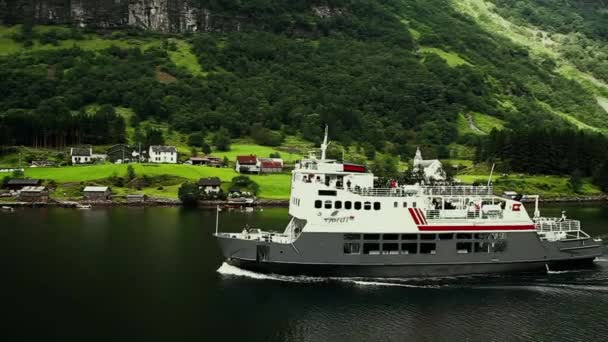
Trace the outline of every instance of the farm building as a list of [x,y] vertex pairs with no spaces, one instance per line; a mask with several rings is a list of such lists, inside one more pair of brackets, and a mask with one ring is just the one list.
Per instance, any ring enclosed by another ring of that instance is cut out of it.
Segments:
[[[136,162],[140,161],[139,154],[137,150],[125,144],[117,144],[109,148],[107,152],[108,160],[113,163],[123,164],[124,163]],[[142,155],[146,153],[145,151],[142,151]]]
[[210,177],[208,178],[201,178],[198,183],[199,189],[200,190],[208,194],[211,193],[218,193],[220,190],[221,180],[217,177]]
[[55,163],[51,161],[47,160],[32,160],[30,164],[30,167],[50,167],[55,166]]
[[283,168],[283,160],[279,158],[260,158],[259,160],[260,168],[260,172],[263,173],[278,173],[282,172]]
[[43,186],[26,186],[19,191],[18,199],[23,202],[40,203],[47,203],[49,200],[49,192],[47,188]]
[[109,200],[111,197],[112,191],[111,193],[111,188],[106,186],[86,186],[83,191],[85,199],[90,201]]
[[222,166],[223,163],[219,157],[211,156],[206,156],[202,157],[192,157],[184,164],[194,165],[215,166],[217,167]]
[[235,170],[240,173],[260,173],[260,168],[259,163],[257,157],[254,155],[250,155],[248,156],[237,156]]
[[24,188],[24,187],[33,186],[39,186],[43,183],[41,179],[10,179],[7,184],[7,188],[12,191],[18,191]]

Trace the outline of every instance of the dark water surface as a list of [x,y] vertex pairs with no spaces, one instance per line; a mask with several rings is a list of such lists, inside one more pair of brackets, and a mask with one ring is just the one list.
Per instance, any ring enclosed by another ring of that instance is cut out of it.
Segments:
[[[535,275],[469,277],[380,281],[376,280],[276,277],[249,273],[222,264],[219,250],[211,237],[215,224],[215,212],[174,208],[114,208],[78,211],[66,209],[22,209],[12,213],[0,212],[1,309],[3,313],[0,334],[1,341],[26,340],[72,340],[260,341],[506,341],[523,340],[546,341],[608,341],[608,257],[600,259],[593,270]],[[547,205],[542,214],[558,216],[564,207],[570,217],[582,219],[586,232],[608,240],[608,205]],[[244,224],[282,230],[287,221],[287,209],[268,209],[257,213],[223,212],[220,218],[222,230],[239,231]]]

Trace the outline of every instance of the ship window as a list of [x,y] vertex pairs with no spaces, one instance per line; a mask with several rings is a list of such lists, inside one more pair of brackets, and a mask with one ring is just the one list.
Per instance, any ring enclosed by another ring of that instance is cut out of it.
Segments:
[[352,202],[348,201],[347,200],[344,204],[345,209],[349,210],[352,209]]
[[441,233],[443,234],[439,234],[439,240],[449,240],[453,239],[453,234],[451,233]]
[[418,239],[418,235],[416,234],[402,234],[401,237],[402,240],[416,240]]
[[413,202],[412,205],[413,208],[416,208],[417,207],[417,203],[415,202]]
[[397,234],[383,234],[383,240],[397,240],[399,239],[399,235]]
[[343,247],[344,254],[360,254],[360,243],[344,243],[344,249]]
[[361,238],[361,234],[344,234],[344,240],[360,240]]
[[476,242],[474,246],[474,251],[477,253],[488,253],[490,250],[490,244],[486,242]]
[[456,245],[457,253],[461,254],[465,254],[473,252],[472,251],[472,243],[470,242],[458,242]]
[[401,254],[416,254],[417,252],[417,243],[402,243],[401,246]]
[[421,243],[420,246],[420,253],[423,254],[436,254],[436,244],[434,243]]
[[337,209],[341,209],[342,207],[342,202],[340,201],[336,201],[334,205],[334,208]]
[[363,254],[380,254],[380,244],[378,243],[364,243],[363,246]]
[[493,252],[502,252],[506,251],[507,247],[507,242],[505,241],[497,241],[493,243],[492,244],[493,249],[492,247]]
[[403,202],[403,208],[407,208],[408,206],[407,202]]
[[398,243],[384,243],[382,246],[382,250],[383,254],[398,254],[399,252],[399,247]]
[[458,233],[456,237],[458,239],[472,239],[472,234],[468,233]]
[[318,192],[319,196],[337,196],[337,191],[335,190],[319,190]]
[[379,240],[380,238],[380,234],[364,234],[364,239],[367,240]]
[[355,210],[361,210],[361,202],[355,202],[354,205]]
[[475,239],[486,240],[490,238],[490,234],[488,233],[477,233],[475,234],[474,235]]
[[327,209],[331,209],[332,207],[332,201],[328,201],[330,200],[326,201],[325,202],[324,208]]
[[364,209],[367,210],[371,210],[371,202],[364,202]]
[[394,202],[394,207],[397,208],[398,208],[398,202]]
[[322,208],[322,201],[320,200],[316,200],[315,203],[315,208]]
[[373,206],[374,208],[374,210],[380,210],[381,208],[381,203],[379,202],[374,202]]
[[420,237],[421,240],[436,240],[436,234],[421,234]]

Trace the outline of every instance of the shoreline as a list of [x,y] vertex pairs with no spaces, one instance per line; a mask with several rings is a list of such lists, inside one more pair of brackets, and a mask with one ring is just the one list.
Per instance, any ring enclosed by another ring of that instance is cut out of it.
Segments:
[[[48,202],[21,202],[17,201],[11,202],[0,202],[0,206],[5,207],[30,207],[34,208],[45,207],[53,207],[76,208],[81,205],[87,205],[103,207],[173,207],[182,206],[181,201],[177,199],[161,198],[150,198],[143,202],[134,202],[130,203],[122,201],[88,201],[84,200],[76,201],[67,201],[51,200]],[[597,203],[608,202],[608,195],[603,195],[599,196],[563,197],[551,198],[541,198],[539,203]],[[289,199],[258,199],[251,205],[252,207],[283,208],[289,208]],[[199,201],[197,208],[210,209],[218,206],[223,207],[247,207],[247,205],[241,205],[237,203],[232,203],[228,201]],[[523,204],[534,203],[534,200],[526,199],[522,199]]]
[[[76,201],[65,201],[51,200],[48,202],[22,202],[18,201],[10,202],[0,202],[0,207],[23,208],[27,207],[34,208],[52,207],[75,208],[82,205],[88,205],[100,207],[181,207],[182,203],[180,200],[164,198],[150,198],[143,202],[134,202],[130,203],[122,201],[88,201],[84,200]],[[289,200],[266,199],[261,199],[254,202],[250,207],[265,207],[269,208],[276,207],[282,207],[287,208],[289,205]],[[236,203],[232,203],[228,201],[199,201],[197,208],[211,209],[218,206],[223,207],[248,207]]]

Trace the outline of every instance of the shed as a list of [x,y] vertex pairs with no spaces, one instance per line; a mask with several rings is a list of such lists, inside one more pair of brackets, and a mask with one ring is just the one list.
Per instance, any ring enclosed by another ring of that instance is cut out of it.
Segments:
[[8,190],[18,191],[24,188],[24,187],[33,186],[39,186],[43,183],[41,179],[12,179],[8,181],[7,186]]
[[204,191],[206,193],[216,193],[220,191],[221,180],[217,177],[210,177],[208,178],[201,178],[198,183],[199,189],[200,190]]
[[47,188],[43,186],[26,186],[20,190],[18,197],[20,201],[26,202],[39,203],[47,203],[49,200],[49,192]]
[[47,160],[32,160],[32,162],[30,164],[31,167],[48,167],[55,166],[55,163],[51,161]]
[[106,186],[87,186],[86,188],[85,186],[83,193],[84,193],[84,197],[85,199],[90,201],[109,200],[111,196],[112,192],[111,193],[111,188]]

